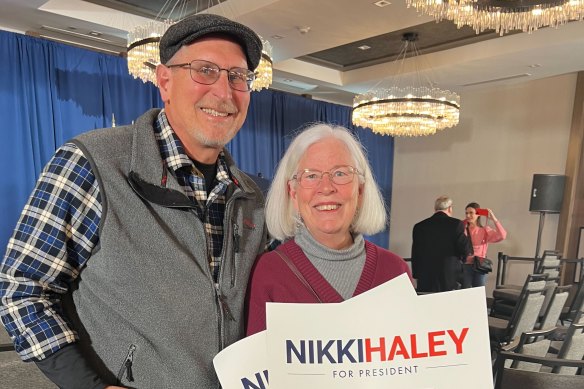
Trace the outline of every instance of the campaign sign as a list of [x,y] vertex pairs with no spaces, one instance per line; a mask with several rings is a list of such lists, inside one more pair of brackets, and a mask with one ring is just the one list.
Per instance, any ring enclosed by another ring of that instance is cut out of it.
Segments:
[[[219,353],[213,360],[214,366],[223,389],[269,389],[268,360],[266,337],[267,330],[253,335],[231,345]],[[394,307],[400,310],[400,304],[412,304],[409,300],[417,297],[408,276],[401,276],[375,288],[365,292],[340,304],[360,304],[361,299],[368,299],[390,301],[395,298]]]
[[222,351],[215,357],[213,361],[215,369],[223,389],[268,389],[268,365],[266,345],[266,330],[243,339],[231,345]]
[[372,294],[372,299],[360,298],[358,303],[328,304],[269,304],[267,308],[267,343],[270,387],[280,389],[315,388],[355,388],[364,389],[387,388],[426,389],[478,388],[493,389],[485,293],[484,288],[472,288],[465,290],[411,297],[411,293],[386,295]]
[[448,389],[467,387],[492,389],[491,369],[485,292],[483,287],[436,294],[417,296],[407,276],[403,275],[372,290],[339,304],[287,304],[269,303],[267,310],[267,330],[242,340],[224,350],[215,357],[214,364],[223,389],[358,388]]

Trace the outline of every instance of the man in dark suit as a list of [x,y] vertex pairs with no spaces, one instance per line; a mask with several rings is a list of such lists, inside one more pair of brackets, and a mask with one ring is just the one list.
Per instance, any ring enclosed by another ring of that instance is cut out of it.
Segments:
[[412,257],[412,265],[413,277],[417,279],[417,292],[441,292],[456,289],[462,266],[462,260],[472,253],[472,246],[470,241],[464,233],[464,226],[461,220],[452,217],[452,199],[447,196],[441,196],[435,202],[435,213],[430,217],[416,224],[413,230]]

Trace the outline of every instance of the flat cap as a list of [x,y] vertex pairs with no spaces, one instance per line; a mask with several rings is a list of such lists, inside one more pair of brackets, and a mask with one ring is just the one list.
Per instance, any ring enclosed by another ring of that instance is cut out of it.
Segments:
[[198,39],[210,34],[226,34],[232,37],[241,45],[246,56],[248,68],[251,70],[255,70],[259,63],[262,51],[262,42],[256,33],[245,25],[239,23],[218,15],[210,14],[196,14],[185,18],[169,27],[161,39],[159,47],[160,55],[160,62],[165,65],[182,46],[189,45]]

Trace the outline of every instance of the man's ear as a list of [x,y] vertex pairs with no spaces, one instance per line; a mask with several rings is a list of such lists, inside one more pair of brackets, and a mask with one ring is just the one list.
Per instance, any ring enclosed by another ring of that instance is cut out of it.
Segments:
[[171,69],[161,64],[156,67],[156,74],[157,84],[160,92],[161,98],[163,102],[168,103],[170,98],[171,78]]

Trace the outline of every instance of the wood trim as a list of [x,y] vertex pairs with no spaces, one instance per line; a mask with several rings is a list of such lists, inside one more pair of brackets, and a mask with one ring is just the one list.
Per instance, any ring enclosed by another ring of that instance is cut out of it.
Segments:
[[[559,218],[556,245],[557,250],[562,253],[564,258],[576,258],[580,227],[584,225],[584,71],[580,71],[577,76],[570,135],[567,152],[565,173],[566,179],[562,209]],[[576,265],[570,265],[565,267],[562,273],[562,284],[566,280],[574,280]]]

